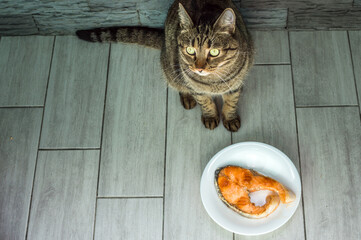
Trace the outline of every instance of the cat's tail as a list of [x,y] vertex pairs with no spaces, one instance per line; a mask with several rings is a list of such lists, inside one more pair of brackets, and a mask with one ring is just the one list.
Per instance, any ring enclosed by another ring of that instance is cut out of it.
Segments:
[[85,30],[79,30],[75,33],[80,39],[91,42],[117,42],[132,43],[142,45],[153,48],[161,49],[164,39],[164,31],[161,29],[142,27],[112,27],[108,28],[100,28]]

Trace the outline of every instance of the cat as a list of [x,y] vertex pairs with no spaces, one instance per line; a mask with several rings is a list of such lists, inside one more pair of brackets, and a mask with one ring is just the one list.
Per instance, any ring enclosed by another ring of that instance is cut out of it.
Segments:
[[[161,65],[167,81],[168,85],[179,91],[181,102],[185,109],[193,109],[198,102],[202,111],[201,119],[205,127],[212,130],[219,125],[221,115],[224,126],[230,131],[235,132],[240,128],[241,122],[237,110],[237,106],[245,76],[253,64],[254,54],[253,41],[244,23],[241,15],[231,0],[176,0],[169,9],[164,30],[141,27],[120,27],[102,28],[87,30],[80,30],[76,33],[80,39],[93,42],[118,42],[135,43],[154,48],[161,49]],[[223,107],[219,115],[214,99],[216,95],[221,95],[223,99]]]

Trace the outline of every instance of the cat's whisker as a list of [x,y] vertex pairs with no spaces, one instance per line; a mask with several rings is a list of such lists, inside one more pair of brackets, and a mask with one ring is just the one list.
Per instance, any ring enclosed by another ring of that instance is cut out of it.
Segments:
[[183,73],[180,73],[172,80],[176,83],[178,83],[181,78],[183,77],[182,74]]
[[176,65],[170,65],[162,69],[167,70],[171,70],[169,69],[173,70],[175,67],[179,67],[177,68],[180,69],[180,65],[178,64],[174,64]]
[[225,69],[222,70],[224,71],[218,70],[221,75],[221,76],[225,77],[231,73]]
[[171,73],[172,74],[177,74],[181,72],[182,70],[180,67],[176,69],[174,69],[171,67],[168,68],[168,69]]
[[[186,69],[184,72],[185,74],[183,74],[174,82],[177,82],[177,84],[180,80],[184,80],[185,75],[186,74],[187,74],[192,71],[190,69]],[[186,82],[185,84],[187,84]]]
[[222,81],[226,84],[230,91],[232,91],[229,85],[219,74],[215,73]]
[[[178,83],[178,82],[184,78],[182,69],[180,69],[179,74],[174,78],[174,82]],[[188,73],[187,70],[189,69],[186,69],[187,74]]]
[[172,70],[171,73],[173,74],[177,74],[183,70],[179,69],[175,69],[177,70]]
[[188,69],[187,69],[183,72],[186,74],[188,74],[192,72],[192,70]]

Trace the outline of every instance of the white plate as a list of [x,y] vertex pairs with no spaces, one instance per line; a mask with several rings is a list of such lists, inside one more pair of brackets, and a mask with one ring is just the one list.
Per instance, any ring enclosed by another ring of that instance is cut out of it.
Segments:
[[[200,186],[201,197],[204,207],[212,219],[218,224],[227,230],[242,235],[258,235],[268,233],[277,229],[287,222],[295,212],[299,204],[301,193],[301,184],[298,172],[291,160],[283,153],[279,150],[267,144],[255,142],[245,142],[235,144],[225,148],[216,154],[208,163],[203,173]],[[279,207],[271,214],[267,217],[262,219],[250,219],[242,216],[232,210],[225,205],[218,196],[216,190],[214,183],[216,169],[228,165],[234,165],[257,171],[278,181],[291,190],[296,194],[296,199],[294,202],[287,204],[280,203]]]

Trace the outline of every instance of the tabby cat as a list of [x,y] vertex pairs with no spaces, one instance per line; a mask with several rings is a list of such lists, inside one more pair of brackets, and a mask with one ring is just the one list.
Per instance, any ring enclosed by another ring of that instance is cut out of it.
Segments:
[[169,9],[164,30],[140,27],[116,27],[77,31],[78,37],[84,40],[95,42],[120,42],[135,43],[154,48],[161,49],[161,64],[168,83],[172,87],[179,91],[182,105],[187,109],[191,109],[198,103],[202,110],[202,121],[206,128],[213,129],[218,126],[220,119],[217,107],[214,101],[214,96],[221,95],[223,99],[223,104],[221,115],[224,126],[230,131],[237,131],[240,127],[240,118],[237,112],[237,104],[244,78],[252,65],[254,56],[253,43],[240,14],[234,4],[229,0],[176,0]]

